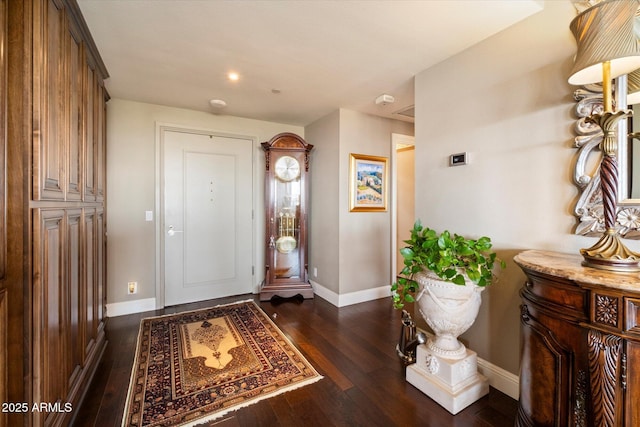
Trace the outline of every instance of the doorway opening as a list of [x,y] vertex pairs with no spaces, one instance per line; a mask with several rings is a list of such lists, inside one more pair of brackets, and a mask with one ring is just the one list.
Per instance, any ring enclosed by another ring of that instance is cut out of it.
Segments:
[[408,239],[415,220],[415,138],[412,136],[393,133],[392,138],[392,149],[393,187],[391,228],[392,232],[391,247],[392,272],[391,283],[396,281],[397,276],[404,266],[402,257],[398,250],[404,246],[404,240]]

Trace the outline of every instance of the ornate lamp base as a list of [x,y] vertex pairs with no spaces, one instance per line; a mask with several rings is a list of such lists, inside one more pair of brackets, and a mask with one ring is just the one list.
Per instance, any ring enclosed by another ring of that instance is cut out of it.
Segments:
[[640,272],[640,254],[632,251],[625,246],[617,233],[615,229],[609,228],[602,236],[595,245],[587,249],[580,249],[584,259],[583,265],[590,267],[621,272]]

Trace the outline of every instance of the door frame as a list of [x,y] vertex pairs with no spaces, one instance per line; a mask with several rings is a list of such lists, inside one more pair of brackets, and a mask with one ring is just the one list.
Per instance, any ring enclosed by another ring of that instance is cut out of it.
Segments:
[[[165,243],[164,222],[164,157],[164,138],[165,132],[177,132],[228,138],[248,140],[252,141],[251,164],[251,195],[252,222],[251,233],[252,278],[255,283],[256,271],[257,247],[256,243],[257,227],[256,214],[255,216],[257,179],[256,168],[256,152],[258,145],[258,138],[254,136],[237,134],[187,126],[156,122],[155,143],[155,208],[156,217],[154,221],[156,242],[155,247],[156,309],[161,309],[165,307],[164,247]],[[256,284],[253,282],[253,292],[256,293]]]

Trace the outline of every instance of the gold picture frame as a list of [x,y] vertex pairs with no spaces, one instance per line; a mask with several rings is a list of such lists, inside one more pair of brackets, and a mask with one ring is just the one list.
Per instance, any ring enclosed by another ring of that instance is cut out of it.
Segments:
[[382,212],[387,210],[388,166],[388,158],[384,157],[350,153],[350,160],[349,187],[350,212]]

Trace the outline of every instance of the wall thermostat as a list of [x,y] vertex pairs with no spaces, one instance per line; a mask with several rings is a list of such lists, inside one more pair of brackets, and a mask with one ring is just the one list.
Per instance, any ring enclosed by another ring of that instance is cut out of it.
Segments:
[[449,165],[452,166],[466,165],[467,163],[467,154],[468,153],[464,152],[463,153],[459,153],[450,155],[449,161]]

